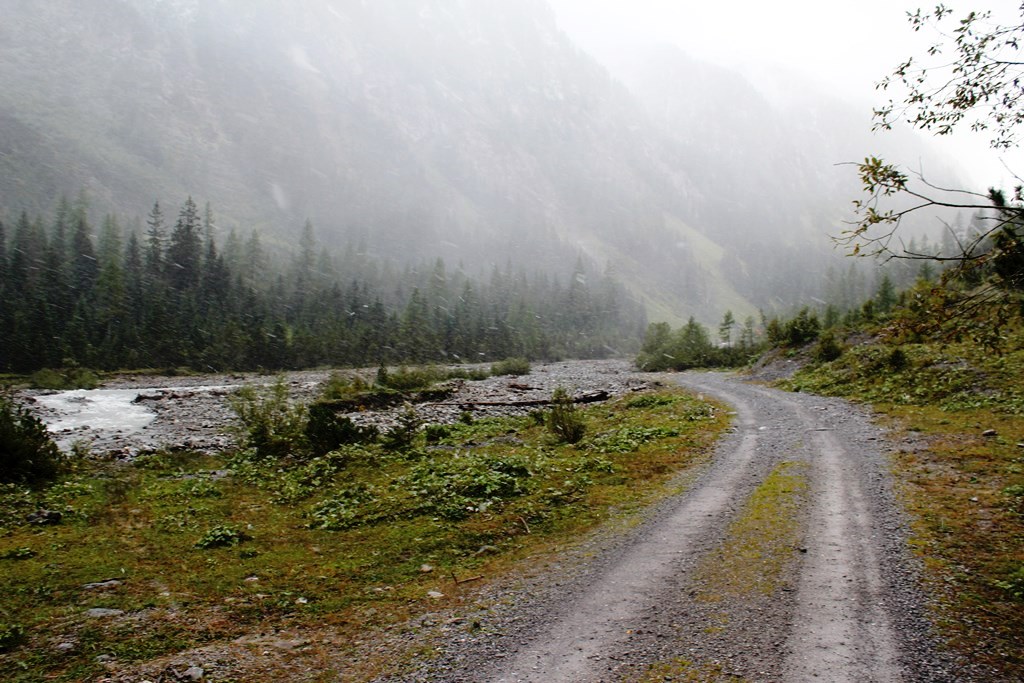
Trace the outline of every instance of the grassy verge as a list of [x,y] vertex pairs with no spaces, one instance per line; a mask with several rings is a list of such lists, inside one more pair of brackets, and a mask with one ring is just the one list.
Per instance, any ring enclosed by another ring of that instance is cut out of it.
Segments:
[[[145,457],[130,465],[91,463],[42,493],[8,486],[0,499],[0,678],[10,681],[78,681],[208,643],[292,629],[331,631],[333,657],[342,657],[367,631],[455,603],[480,583],[459,580],[494,577],[511,564],[571,540],[610,517],[634,509],[664,493],[666,482],[676,473],[703,460],[727,421],[726,412],[678,391],[630,396],[584,411],[588,435],[574,446],[555,442],[540,418],[494,419],[430,430],[404,451],[387,450],[379,444],[352,446],[297,463],[253,458],[243,453],[218,458],[175,452]],[[26,520],[40,508],[61,512],[60,524],[41,525]]]
[[846,396],[872,403],[877,410],[889,416],[898,431],[894,468],[904,501],[913,518],[913,545],[925,563],[930,590],[935,599],[936,618],[947,641],[970,659],[988,666],[1007,679],[1024,679],[1024,654],[1019,645],[1024,628],[1024,445],[1024,337],[1019,324],[1004,331],[1005,341],[997,352],[969,342],[896,344],[877,341],[846,351],[838,360],[802,370],[787,385],[791,389]]

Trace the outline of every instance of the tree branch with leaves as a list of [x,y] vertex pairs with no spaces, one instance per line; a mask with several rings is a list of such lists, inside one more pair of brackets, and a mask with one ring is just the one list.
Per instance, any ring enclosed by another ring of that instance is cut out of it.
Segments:
[[[941,187],[929,182],[921,171],[910,172],[876,157],[869,157],[856,165],[866,198],[854,202],[857,219],[835,239],[854,255],[953,262],[958,272],[985,268],[1002,279],[1003,285],[1018,289],[1024,286],[1024,230],[1024,182],[1018,183],[1010,197],[995,188],[983,193]],[[961,19],[953,20],[953,10],[941,4],[931,11],[907,13],[914,32],[931,26],[941,38],[926,51],[929,58],[941,58],[951,51],[953,57],[930,65],[912,57],[897,66],[893,73],[877,85],[883,91],[897,85],[904,90],[903,100],[874,110],[876,129],[888,130],[901,118],[915,128],[939,135],[950,134],[967,119],[972,130],[989,133],[992,148],[1005,149],[1019,146],[1020,123],[1024,122],[1024,62],[1020,57],[1021,39],[1024,34],[1024,2],[1020,8],[1021,21],[1005,25],[994,23],[990,12],[970,12]],[[916,253],[905,246],[898,232],[905,218],[914,213],[944,209],[970,211],[977,217],[971,234],[954,236],[957,246],[955,253]]]

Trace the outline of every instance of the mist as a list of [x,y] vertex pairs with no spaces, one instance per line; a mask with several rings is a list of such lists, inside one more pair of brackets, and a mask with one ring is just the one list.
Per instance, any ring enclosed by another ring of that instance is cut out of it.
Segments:
[[[872,136],[868,88],[911,48],[901,11],[888,3],[826,9],[812,3],[749,7],[720,16],[707,7],[651,2],[629,4],[490,0],[472,3],[443,0],[314,3],[60,0],[41,6],[14,4],[0,32],[0,218],[12,225],[21,213],[51,215],[62,197],[86,196],[93,224],[108,213],[139,226],[156,198],[176,207],[189,195],[216,209],[218,236],[259,234],[267,248],[287,260],[307,219],[324,249],[362,254],[407,268],[428,268],[436,260],[483,277],[495,269],[570,277],[578,266],[612,275],[652,321],[716,320],[728,309],[740,316],[795,309],[822,299],[827,282],[851,267],[830,238],[846,228],[860,187],[851,163],[873,153],[913,161],[941,181],[962,185],[971,174],[946,153],[907,131]],[[869,263],[861,277],[869,294],[877,272]]]

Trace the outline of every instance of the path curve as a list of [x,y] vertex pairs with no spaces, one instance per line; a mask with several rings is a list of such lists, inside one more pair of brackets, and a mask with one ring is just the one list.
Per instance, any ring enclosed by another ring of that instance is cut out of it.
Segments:
[[[488,611],[489,628],[479,636],[453,638],[441,647],[442,655],[412,672],[384,679],[405,681],[580,682],[633,680],[655,663],[690,662],[709,671],[741,676],[748,681],[963,681],[971,678],[936,651],[930,638],[923,599],[916,589],[916,567],[906,550],[906,527],[894,499],[880,432],[863,411],[844,401],[778,391],[715,372],[665,376],[671,381],[726,401],[737,412],[734,426],[720,444],[712,463],[683,493],[662,505],[645,523],[586,563],[572,563],[521,587],[503,608]],[[701,598],[700,564],[721,544],[742,505],[775,467],[784,462],[802,462],[808,474],[806,502],[797,512],[802,541],[788,565],[788,587],[767,598],[712,604]],[[711,620],[728,616],[718,627]]]

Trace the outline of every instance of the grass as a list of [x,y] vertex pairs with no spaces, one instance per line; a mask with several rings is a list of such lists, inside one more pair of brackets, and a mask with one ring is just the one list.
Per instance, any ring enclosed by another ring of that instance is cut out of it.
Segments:
[[741,597],[751,595],[770,596],[781,589],[786,571],[796,560],[795,551],[800,542],[800,520],[799,509],[805,501],[807,488],[806,463],[785,462],[778,465],[750,496],[736,519],[730,524],[723,543],[703,560],[698,567],[697,576],[702,587],[698,598],[712,603],[726,597]]
[[715,663],[695,663],[683,658],[679,658],[670,662],[663,662],[652,665],[644,675],[638,679],[636,683],[659,683],[665,681],[675,681],[689,683],[744,683],[747,679],[727,672],[721,664]]
[[[936,616],[951,645],[980,662],[1015,678],[1024,678],[1024,654],[1020,647],[1020,634],[1024,629],[1024,596],[1020,592],[1019,573],[1024,566],[1024,497],[1024,449],[1016,444],[1024,438],[1024,416],[1010,415],[985,409],[951,411],[928,407],[880,405],[896,425],[919,435],[922,446],[898,449],[893,464],[900,480],[902,497],[914,520],[914,548],[925,560],[930,590],[936,598]],[[995,430],[996,436],[982,436],[989,429]]]
[[[935,617],[947,642],[967,657],[996,671],[1008,680],[1024,680],[1024,654],[1019,645],[1024,628],[1024,444],[1024,327],[1019,316],[1007,311],[1008,324],[1000,328],[1001,342],[995,347],[970,340],[965,332],[959,341],[931,340],[919,334],[912,343],[897,343],[899,335],[876,335],[871,341],[844,352],[838,360],[805,368],[784,385],[791,389],[843,396],[870,403],[888,418],[899,436],[893,466],[904,503],[912,517],[912,545],[925,564],[927,582],[935,601]],[[980,326],[972,321],[962,321],[966,330]]]
[[[212,642],[227,642],[249,633],[285,630],[332,634],[331,660],[336,667],[368,628],[399,623],[414,615],[461,603],[481,582],[458,584],[452,578],[491,577],[560,544],[570,543],[599,523],[634,510],[667,491],[671,476],[704,460],[727,421],[727,413],[686,394],[663,390],[644,403],[635,396],[586,409],[587,437],[575,445],[557,444],[541,423],[531,418],[477,420],[436,432],[429,447],[422,434],[407,452],[389,452],[379,444],[359,445],[297,463],[251,458],[245,452],[214,457],[182,452],[154,454],[127,464],[79,464],[78,470],[42,493],[9,486],[0,495],[0,679],[8,681],[74,681],[94,679],[108,670],[96,657],[113,656],[115,670]],[[39,507],[63,512],[61,525],[35,527],[24,518]],[[109,616],[89,617],[92,607],[122,611]]]

